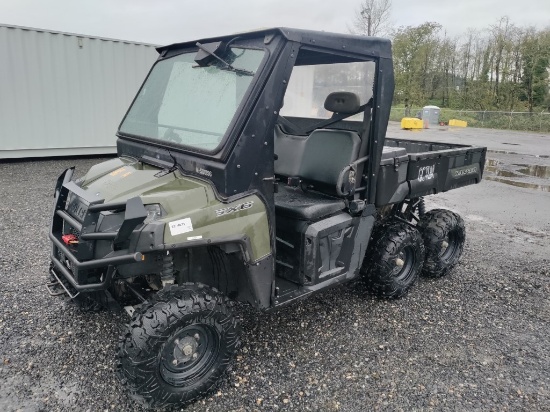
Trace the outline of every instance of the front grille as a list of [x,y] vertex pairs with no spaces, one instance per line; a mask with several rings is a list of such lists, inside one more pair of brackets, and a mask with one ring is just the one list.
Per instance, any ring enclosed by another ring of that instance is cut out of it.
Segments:
[[[67,222],[63,222],[63,228],[62,235],[72,234],[76,236],[79,241],[81,233]],[[74,267],[70,260],[66,258],[66,257],[62,252],[58,250],[59,260],[64,263],[64,264],[70,271],[74,273],[75,268]],[[76,253],[79,244],[70,244],[72,245],[67,245],[72,253]]]
[[64,253],[59,250],[58,249],[57,254],[58,260],[64,264],[69,270],[69,271],[73,272],[74,268],[73,265],[70,260],[66,257]]
[[80,222],[84,221],[88,208],[88,204],[82,199],[71,191],[68,195],[67,200],[65,206],[65,210],[73,217]]
[[81,234],[80,231],[79,231],[73,227],[68,223],[67,222],[63,222],[63,235],[69,234],[73,234],[74,235],[79,239]]

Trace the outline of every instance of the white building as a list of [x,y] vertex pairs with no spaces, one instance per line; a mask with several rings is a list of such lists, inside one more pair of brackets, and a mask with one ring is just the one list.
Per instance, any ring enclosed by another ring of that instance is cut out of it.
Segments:
[[0,24],[0,158],[11,158],[116,153],[116,130],[129,105],[158,55],[154,45]]

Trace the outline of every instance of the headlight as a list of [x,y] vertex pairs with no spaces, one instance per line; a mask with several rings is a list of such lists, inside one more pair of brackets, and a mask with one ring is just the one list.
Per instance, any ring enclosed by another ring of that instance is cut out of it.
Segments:
[[158,219],[162,216],[162,209],[160,205],[161,204],[149,204],[144,206],[147,212],[147,216],[144,221],[144,225],[152,222]]
[[74,182],[77,186],[82,187],[83,182],[85,181],[85,177],[83,176],[75,180],[74,181]]

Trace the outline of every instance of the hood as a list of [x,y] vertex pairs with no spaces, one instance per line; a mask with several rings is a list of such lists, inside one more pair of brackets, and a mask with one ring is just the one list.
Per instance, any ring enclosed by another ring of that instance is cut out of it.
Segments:
[[144,204],[160,203],[169,214],[173,206],[178,206],[181,211],[181,205],[185,204],[187,210],[204,207],[208,204],[206,184],[200,181],[182,176],[178,171],[160,175],[161,169],[129,159],[117,158],[93,166],[84,177],[81,187],[95,196],[99,199],[103,198],[105,203],[122,202],[134,197],[141,197]]

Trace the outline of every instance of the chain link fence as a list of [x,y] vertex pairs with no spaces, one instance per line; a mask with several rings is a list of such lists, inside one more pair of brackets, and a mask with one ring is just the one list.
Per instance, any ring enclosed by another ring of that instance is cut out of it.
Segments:
[[[441,108],[440,120],[446,123],[451,119],[455,119],[467,121],[469,127],[517,130],[550,133],[550,112],[524,112],[484,111],[456,110]],[[403,107],[392,107],[390,116],[390,120],[399,121],[404,117],[413,117],[420,115],[422,108],[410,108],[407,113]]]

